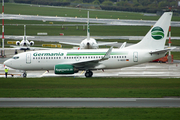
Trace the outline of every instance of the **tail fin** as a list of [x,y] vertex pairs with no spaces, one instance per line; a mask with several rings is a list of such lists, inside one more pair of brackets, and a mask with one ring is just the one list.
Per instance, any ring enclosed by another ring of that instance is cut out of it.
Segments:
[[27,40],[26,33],[26,25],[24,25],[24,35],[23,40],[26,41]]
[[90,40],[90,34],[89,21],[89,11],[86,13],[88,13],[87,16],[88,17],[87,22],[87,40]]
[[173,13],[171,12],[165,12],[159,19],[155,24],[149,31],[143,39],[138,43],[134,45],[127,47],[127,49],[147,49],[156,50],[160,50],[164,49],[165,43],[167,36],[171,20],[172,16]]

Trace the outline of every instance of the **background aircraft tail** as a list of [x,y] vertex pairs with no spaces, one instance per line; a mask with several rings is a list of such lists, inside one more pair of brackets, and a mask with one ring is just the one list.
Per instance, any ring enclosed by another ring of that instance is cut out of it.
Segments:
[[90,34],[89,21],[89,11],[87,11],[87,18],[88,16],[87,21],[87,40],[90,40]]
[[155,24],[149,31],[143,39],[138,43],[134,45],[127,47],[127,49],[147,49],[156,50],[160,50],[164,49],[165,44],[169,28],[172,16],[173,13],[171,12],[165,12],[159,19]]

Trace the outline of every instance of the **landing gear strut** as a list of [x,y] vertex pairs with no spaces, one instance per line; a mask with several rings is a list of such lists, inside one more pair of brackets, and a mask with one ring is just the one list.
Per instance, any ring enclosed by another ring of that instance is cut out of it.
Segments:
[[27,74],[25,71],[23,74],[24,79],[25,77],[26,79]]
[[85,74],[86,77],[92,77],[93,73],[91,70],[87,70]]

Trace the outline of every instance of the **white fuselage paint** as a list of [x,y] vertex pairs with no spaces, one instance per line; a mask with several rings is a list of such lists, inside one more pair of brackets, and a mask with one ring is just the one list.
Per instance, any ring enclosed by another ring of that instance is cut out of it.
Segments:
[[[51,50],[33,51],[21,53],[8,60],[4,63],[5,65],[15,69],[23,70],[27,71],[28,70],[54,70],[54,66],[58,64],[71,64],[80,62],[85,61],[100,59],[105,55],[108,50],[109,49],[83,50],[64,50],[60,49],[58,50]],[[160,58],[164,56],[164,54],[152,54],[154,55],[149,54],[149,50],[144,50],[136,49],[132,50],[128,49],[113,49],[111,53],[110,58],[106,60],[100,61],[96,67],[88,68],[89,69],[113,69],[131,66],[134,65],[150,61]]]

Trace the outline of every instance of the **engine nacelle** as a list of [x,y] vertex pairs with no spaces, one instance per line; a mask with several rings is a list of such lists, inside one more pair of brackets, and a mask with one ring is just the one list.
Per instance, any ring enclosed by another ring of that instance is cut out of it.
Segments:
[[30,46],[33,46],[34,45],[34,41],[30,41]]
[[59,65],[55,65],[54,69],[54,73],[57,74],[73,74],[78,72],[78,68],[77,70],[74,66],[65,64],[57,64]]
[[16,45],[19,46],[20,45],[20,41],[16,41]]

